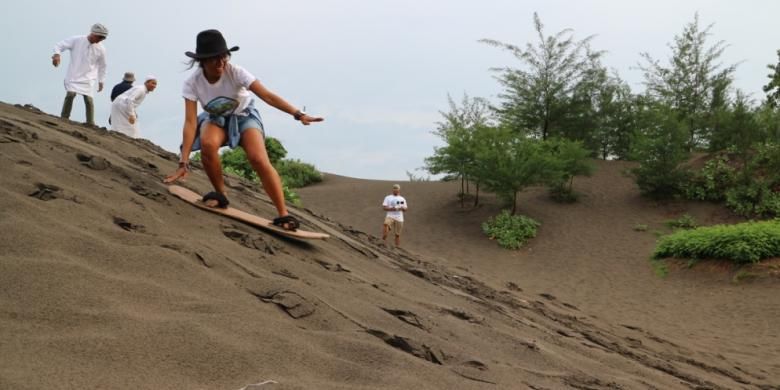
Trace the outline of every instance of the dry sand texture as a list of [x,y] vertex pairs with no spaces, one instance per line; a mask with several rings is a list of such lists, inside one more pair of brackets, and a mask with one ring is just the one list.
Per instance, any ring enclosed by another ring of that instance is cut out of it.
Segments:
[[[556,206],[534,191],[524,194],[522,211],[545,222],[539,236],[525,251],[504,252],[480,235],[477,222],[497,209],[489,203],[472,213],[458,210],[451,183],[411,183],[403,188],[411,204],[405,250],[382,246],[376,238],[387,183],[330,177],[323,184],[302,191],[308,210],[293,210],[307,228],[332,235],[326,242],[300,242],[283,238],[198,209],[168,195],[161,179],[175,168],[176,157],[149,142],[66,121],[28,108],[0,105],[0,389],[235,389],[273,379],[261,389],[700,389],[771,388],[780,382],[777,332],[778,304],[772,283],[733,286],[716,278],[684,273],[658,280],[645,261],[654,236],[631,231],[634,222],[656,223],[669,210],[644,204],[620,175],[621,165],[604,164],[595,177],[578,183],[588,195],[583,204]],[[230,202],[247,211],[272,217],[273,207],[257,187],[230,177]],[[210,187],[204,173],[197,168],[185,185],[201,193]],[[700,209],[701,218],[719,218],[715,209]]]

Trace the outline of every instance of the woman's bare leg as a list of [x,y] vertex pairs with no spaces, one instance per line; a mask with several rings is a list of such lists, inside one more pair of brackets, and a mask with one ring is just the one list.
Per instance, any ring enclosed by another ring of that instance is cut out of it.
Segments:
[[275,205],[279,216],[284,216],[288,215],[284,198],[281,180],[277,172],[271,163],[266,151],[263,137],[258,129],[246,129],[242,135],[240,144],[246,153],[248,160],[258,175],[262,183],[264,189]]
[[[201,160],[205,171],[215,191],[226,195],[226,191],[219,154],[219,150],[226,140],[225,130],[207,121],[204,125],[200,135],[201,147]],[[209,200],[205,204],[213,208],[217,206],[217,200]]]

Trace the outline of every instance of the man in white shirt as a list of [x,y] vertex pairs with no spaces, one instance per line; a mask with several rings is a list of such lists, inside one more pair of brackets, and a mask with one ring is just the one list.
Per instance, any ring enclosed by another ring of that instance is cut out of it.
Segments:
[[120,95],[113,101],[111,110],[112,126],[112,130],[121,132],[133,138],[140,138],[137,122],[137,109],[144,100],[147,94],[155,90],[157,86],[157,77],[150,75],[146,77],[144,84],[138,86],[134,86]]
[[106,39],[108,32],[106,27],[99,23],[92,26],[90,34],[70,37],[56,44],[52,58],[52,63],[56,68],[60,64],[62,51],[70,51],[70,61],[64,83],[66,95],[61,114],[62,118],[69,119],[74,99],[77,94],[83,95],[86,108],[86,124],[95,125],[94,118],[94,105],[92,97],[95,79],[98,81],[98,92],[102,92],[106,73],[106,52],[101,42]]
[[404,217],[404,213],[408,210],[408,205],[404,197],[400,196],[400,185],[394,184],[392,190],[392,194],[385,197],[382,205],[384,210],[387,212],[383,225],[383,232],[382,237],[385,242],[389,231],[392,230],[395,235],[395,246],[400,247],[400,237],[403,229]]

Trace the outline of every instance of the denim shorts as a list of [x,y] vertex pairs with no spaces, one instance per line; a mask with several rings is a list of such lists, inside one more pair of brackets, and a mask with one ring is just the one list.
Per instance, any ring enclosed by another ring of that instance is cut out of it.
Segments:
[[[253,128],[258,129],[264,138],[264,131],[262,123],[252,116],[237,116],[237,120],[239,135],[242,135],[245,130]],[[227,132],[226,123],[226,117],[217,117],[207,116],[200,124],[199,131],[203,131],[206,123],[213,123]],[[229,139],[226,144],[233,144]]]
[[232,149],[240,145],[240,139],[243,133],[247,129],[254,128],[259,130],[261,137],[265,137],[264,128],[258,112],[252,104],[244,111],[249,115],[212,116],[205,112],[198,115],[198,127],[195,139],[193,143],[192,151],[200,150],[200,134],[204,127],[204,123],[208,122],[212,123],[221,128],[225,131],[226,139],[223,146],[228,146]]

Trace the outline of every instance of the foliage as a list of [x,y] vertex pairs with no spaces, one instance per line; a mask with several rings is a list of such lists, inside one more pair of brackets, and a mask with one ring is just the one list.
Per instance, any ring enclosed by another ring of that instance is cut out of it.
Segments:
[[448,95],[450,111],[446,113],[441,112],[444,120],[438,123],[437,130],[433,133],[443,140],[446,146],[434,148],[434,155],[425,159],[425,169],[432,174],[447,174],[447,178],[461,178],[461,193],[465,193],[468,180],[476,176],[474,173],[476,169],[476,145],[475,134],[478,128],[490,125],[492,121],[488,104],[484,99],[476,98],[470,98],[465,94],[459,107]]
[[282,189],[285,200],[291,203],[296,206],[300,207],[302,204],[299,195],[293,190],[285,183],[285,179],[286,178],[282,177]]
[[593,165],[589,159],[590,152],[583,147],[582,142],[562,139],[552,139],[542,144],[544,149],[550,156],[554,166],[556,168],[549,179],[550,192],[553,199],[562,202],[573,202],[577,200],[578,196],[573,190],[573,181],[575,176],[590,176],[594,169]]
[[312,165],[301,161],[297,159],[283,159],[276,163],[276,169],[280,176],[289,187],[294,188],[301,188],[308,185],[322,181],[322,174]]
[[271,163],[275,165],[279,161],[285,158],[287,154],[287,150],[286,150],[278,139],[271,137],[265,137],[265,148],[268,156]]
[[734,185],[736,181],[736,174],[735,170],[729,163],[728,154],[720,154],[706,162],[703,168],[692,174],[690,181],[686,184],[684,189],[686,198],[694,200],[721,201],[725,200],[726,195],[726,191]]
[[738,214],[748,217],[774,217],[780,215],[780,144],[772,143],[756,145],[750,152],[748,156],[741,157],[737,154],[721,153],[708,161],[703,168],[693,174],[690,181],[685,187],[685,196],[689,199],[700,200],[725,201],[726,205]]
[[225,150],[220,156],[223,168],[225,171],[236,174],[241,177],[254,181],[258,181],[258,178],[252,166],[251,165],[243,148],[237,146],[237,148]]
[[[285,200],[300,207],[300,198],[293,188],[299,188],[322,180],[321,173],[316,170],[313,165],[294,159],[283,159],[287,154],[286,150],[278,140],[272,137],[265,137],[265,146],[269,159],[276,169],[280,176]],[[238,176],[256,183],[261,181],[248,159],[243,148],[238,147],[233,149],[226,149],[221,153],[220,158],[224,172]],[[193,156],[192,161],[201,161],[200,151]]]
[[742,182],[726,191],[726,205],[740,215],[748,217],[771,217],[780,215],[780,192],[774,191],[766,180],[758,178],[749,182]]
[[631,148],[637,112],[637,103],[632,95],[629,87],[617,74],[608,75],[606,69],[598,68],[591,72],[594,76],[590,77],[580,85],[574,95],[572,102],[580,104],[581,110],[571,110],[565,125],[568,128],[582,129],[580,134],[575,136],[570,130],[563,130],[566,138],[582,140],[586,148],[594,152],[594,156],[603,159],[613,158],[626,159]]
[[768,75],[770,80],[767,85],[763,86],[763,91],[767,94],[767,98],[766,102],[769,107],[776,108],[780,105],[780,49],[777,52],[778,57],[778,61],[777,65],[770,64],[766,66],[773,72]]
[[478,162],[475,175],[490,190],[512,204],[512,215],[516,213],[517,193],[528,186],[547,183],[559,170],[558,165],[550,154],[546,153],[542,141],[521,136],[504,127],[489,127],[483,126],[478,129],[475,145],[477,149],[476,157]]
[[757,118],[751,107],[752,103],[748,97],[740,91],[737,91],[735,101],[726,108],[718,112],[718,120],[713,125],[710,136],[709,149],[713,151],[732,149],[741,157],[744,163],[751,148],[754,144],[764,139],[766,135],[762,133],[761,129],[756,120]]
[[685,214],[680,217],[676,219],[667,221],[666,225],[673,229],[692,229],[698,226],[695,220],[690,214]]
[[592,36],[579,41],[574,39],[572,30],[566,29],[549,36],[545,35],[539,15],[534,12],[534,25],[538,38],[536,45],[528,43],[524,48],[511,44],[489,39],[482,39],[483,43],[509,51],[523,64],[523,68],[498,68],[493,70],[499,73],[498,80],[504,87],[504,91],[500,96],[502,101],[497,110],[502,124],[517,132],[543,139],[559,134],[561,122],[570,108],[569,100],[578,84],[587,76],[603,53],[591,51],[589,46]]
[[733,225],[720,225],[689,230],[680,230],[659,240],[653,255],[653,259],[659,259],[673,257],[678,258],[701,259],[719,259],[730,260],[736,263],[755,263],[762,259],[780,256],[780,220],[772,220],[757,222],[749,222]]
[[688,156],[686,149],[686,132],[684,124],[673,115],[670,115],[669,109],[663,106],[654,106],[646,109],[642,114],[638,123],[639,136],[636,141],[636,147],[634,157],[640,163],[639,167],[633,170],[639,187],[643,195],[655,198],[671,198],[680,194],[688,177],[688,173],[679,166]]
[[483,231],[492,239],[496,239],[500,246],[510,249],[517,249],[521,247],[530,239],[536,236],[537,229],[540,225],[537,221],[525,216],[512,215],[508,211],[504,210],[497,216],[482,224]]
[[693,21],[685,26],[681,34],[674,37],[674,41],[670,46],[672,52],[668,65],[662,65],[660,61],[654,59],[647,53],[641,54],[647,63],[639,66],[644,73],[646,89],[655,99],[671,108],[679,120],[685,123],[688,134],[687,145],[690,150],[707,141],[709,129],[709,121],[714,112],[725,105],[727,91],[733,80],[733,75],[737,65],[721,66],[720,60],[727,46],[724,41],[716,42],[713,46],[708,46],[707,40],[711,33],[712,24],[703,29],[699,25],[698,12]]

